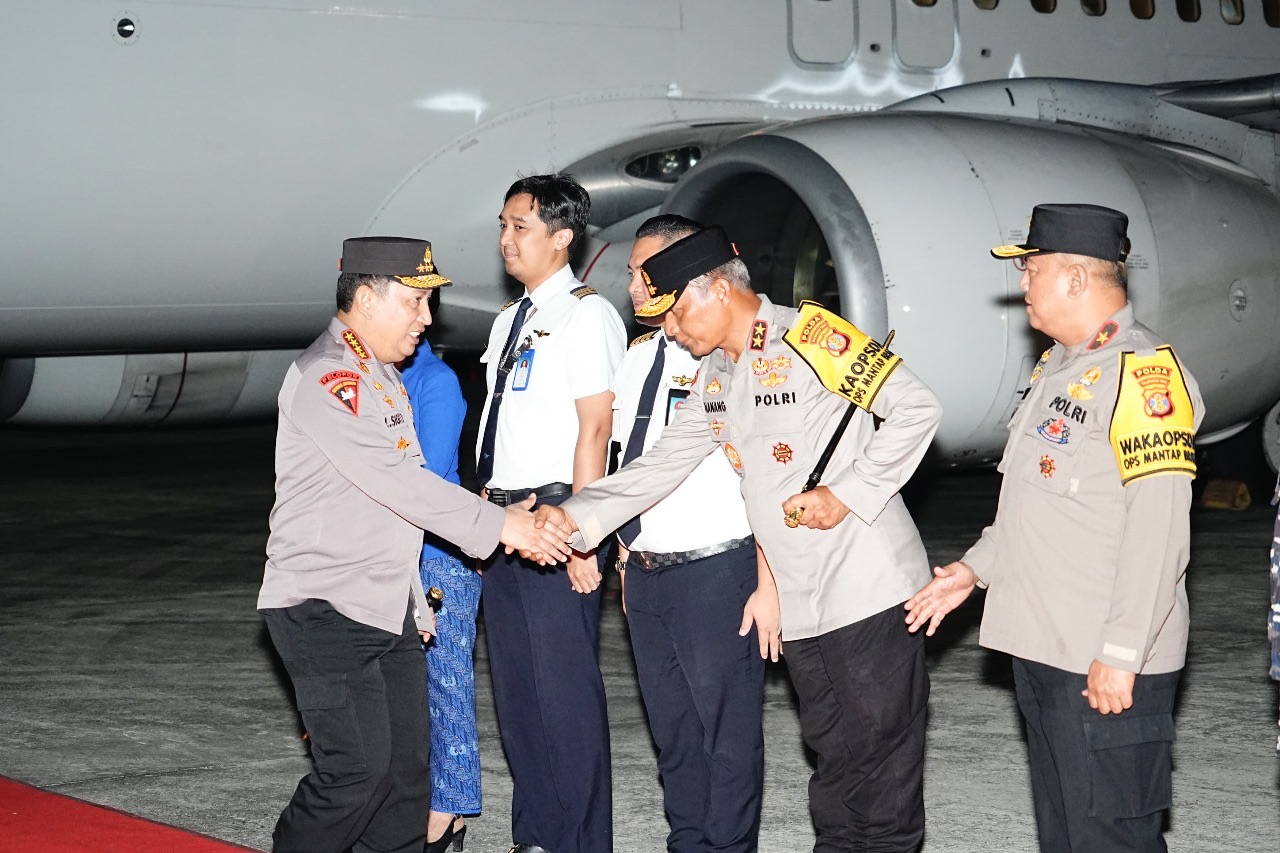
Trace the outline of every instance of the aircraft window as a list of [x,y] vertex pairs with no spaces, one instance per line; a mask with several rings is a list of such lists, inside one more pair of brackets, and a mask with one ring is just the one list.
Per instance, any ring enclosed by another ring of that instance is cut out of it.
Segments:
[[936,5],[936,0],[912,0],[916,5],[922,7],[932,7]]
[[664,183],[674,183],[701,160],[701,149],[695,146],[687,146],[682,148],[650,153],[635,158],[625,166],[625,172],[632,177]]
[[1031,4],[1036,11],[1042,13],[1051,13],[1055,11],[1056,7],[1056,0],[1031,0]]
[[1243,4],[1242,0],[1220,0],[1220,10],[1224,21],[1231,25],[1238,25],[1243,21],[1244,15]]
[[974,0],[974,3],[977,8],[984,10],[994,10],[998,5],[999,0]]
[[1280,0],[1263,0],[1263,13],[1267,24],[1271,27],[1275,28],[1280,27]]
[[1154,12],[1154,0],[1130,0],[1130,6],[1132,14],[1137,18],[1145,20],[1153,18]]
[[1082,8],[1086,15],[1091,16],[1100,16],[1105,14],[1106,10],[1106,0],[1081,0]]
[[1186,22],[1197,22],[1200,18],[1200,7],[1199,0],[1177,0],[1176,6],[1179,17]]

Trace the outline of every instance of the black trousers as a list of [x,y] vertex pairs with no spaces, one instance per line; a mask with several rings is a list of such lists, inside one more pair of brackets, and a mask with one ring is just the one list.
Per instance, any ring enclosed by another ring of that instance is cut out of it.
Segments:
[[397,635],[353,621],[334,610],[326,601],[312,599],[293,607],[261,610],[273,641],[293,683],[297,705],[308,734],[314,767],[300,782],[273,831],[274,853],[338,853],[351,849],[358,853],[420,853],[424,843],[430,799],[428,722],[425,687],[425,665],[420,638],[408,606],[401,632]]
[[1161,831],[1165,811],[1172,804],[1171,750],[1174,733],[1172,710],[1181,672],[1136,676],[1133,707],[1119,714],[1102,715],[1090,707],[1083,694],[1088,676],[1021,659],[1012,659],[1017,701],[1026,725],[1034,805],[1041,852],[1046,853],[1162,853],[1167,850]]
[[666,842],[669,853],[752,853],[757,850],[764,764],[762,721],[764,666],[754,628],[746,637],[738,636],[744,605],[757,586],[757,562],[754,542],[743,547],[686,564],[646,572],[634,557],[628,564],[625,591],[628,622],[638,679],[654,741],[659,748],[658,767],[663,782],[665,811],[671,828]]
[[922,843],[925,824],[923,781],[926,714],[929,687],[922,635],[907,632],[901,604],[815,638],[784,642],[785,660],[799,698],[799,719],[804,740],[817,755],[817,766],[809,784],[810,808],[817,835],[813,853],[836,853],[846,851],[917,851]]
[[[601,590],[585,595],[573,591],[563,566],[546,567],[499,552],[483,573],[482,606],[500,734],[513,777],[512,834],[514,842],[540,846],[555,853],[612,853],[610,745],[605,694],[597,657]],[[548,498],[539,503],[559,503],[564,498]]]

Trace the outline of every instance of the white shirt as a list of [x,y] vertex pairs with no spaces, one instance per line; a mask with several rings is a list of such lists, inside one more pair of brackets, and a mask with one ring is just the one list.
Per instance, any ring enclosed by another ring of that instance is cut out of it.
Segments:
[[[632,545],[635,550],[665,553],[695,550],[751,535],[741,492],[741,482],[724,453],[708,455],[671,494],[641,514],[641,530]],[[653,364],[659,339],[666,336],[660,331],[646,339],[640,339],[627,350],[614,381],[614,439],[620,443],[624,455],[636,417],[644,382]],[[644,441],[642,453],[654,444],[690,389],[701,362],[678,344],[666,338],[664,367]]]
[[[498,415],[492,478],[484,486],[503,489],[533,488],[556,482],[572,484],[574,455],[580,427],[574,401],[609,391],[626,346],[626,329],[613,305],[594,292],[580,297],[572,292],[582,286],[567,264],[530,293],[525,291],[532,303],[517,339],[517,348],[525,351],[506,379],[507,385]],[[488,395],[480,420],[477,451],[479,457],[501,355],[517,311],[518,302],[510,305],[496,317],[482,361],[486,366]]]

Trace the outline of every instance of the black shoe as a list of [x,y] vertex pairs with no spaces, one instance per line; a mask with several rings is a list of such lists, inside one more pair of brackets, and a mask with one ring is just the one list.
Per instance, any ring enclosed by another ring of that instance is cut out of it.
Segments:
[[545,848],[535,845],[517,844],[512,847],[508,853],[550,853]]
[[446,853],[452,844],[452,851],[462,851],[467,827],[464,825],[455,831],[456,823],[460,816],[455,815],[448,828],[437,840],[425,842],[423,853]]

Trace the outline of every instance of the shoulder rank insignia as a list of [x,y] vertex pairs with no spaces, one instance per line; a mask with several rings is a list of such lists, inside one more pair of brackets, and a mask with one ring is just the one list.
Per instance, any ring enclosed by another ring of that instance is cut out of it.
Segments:
[[751,338],[749,348],[751,351],[762,352],[766,349],[768,339],[769,325],[767,321],[761,320],[755,320],[752,327]]
[[1120,329],[1119,325],[1113,320],[1107,320],[1096,332],[1091,342],[1087,345],[1086,350],[1090,351],[1099,349],[1108,343],[1116,334]]
[[869,412],[880,390],[901,361],[900,357],[891,353],[885,344],[880,344],[843,318],[828,311],[818,303],[805,300],[799,307],[799,317],[795,326],[786,332],[784,339],[810,366],[827,389],[849,400]]
[[651,339],[656,336],[657,332],[656,329],[636,337],[630,342],[629,347],[634,347]]
[[1196,470],[1194,442],[1195,422],[1193,406],[1180,365],[1171,347],[1163,344],[1151,355],[1141,356],[1133,352],[1122,352],[1119,357],[1120,375],[1118,392],[1109,432],[1122,483],[1126,485],[1133,480],[1154,474],[1173,473],[1194,476]]
[[596,290],[586,285],[582,285],[570,291],[572,295],[573,295],[579,299],[582,299],[588,296],[597,294]]
[[364,345],[357,335],[350,328],[343,331],[341,336],[343,340],[355,355],[362,360],[367,360],[371,357]]

